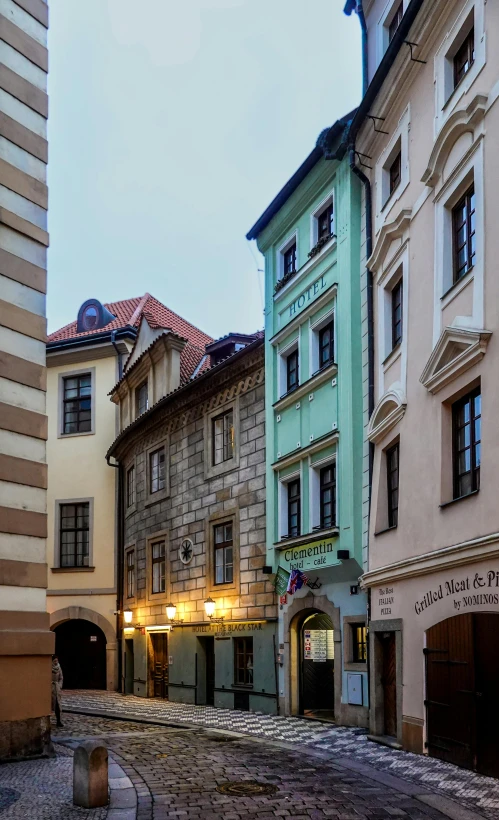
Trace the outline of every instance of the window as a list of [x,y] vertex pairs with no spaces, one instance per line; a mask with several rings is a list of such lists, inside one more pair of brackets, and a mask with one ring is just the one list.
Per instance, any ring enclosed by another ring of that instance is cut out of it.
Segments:
[[299,365],[298,350],[295,350],[286,357],[286,389],[288,393],[294,390],[298,387],[299,371]]
[[317,215],[317,237],[318,241],[332,236],[334,232],[334,218],[333,203],[331,202]]
[[127,598],[133,598],[135,594],[135,550],[132,549],[127,552],[126,557],[126,580]]
[[153,594],[165,592],[165,541],[163,540],[151,544],[151,556],[152,560],[151,564],[152,568],[152,581],[151,590]]
[[334,461],[332,464],[325,467],[320,470],[320,524],[321,528],[330,528],[336,526],[336,465]]
[[148,408],[148,385],[146,380],[141,386],[136,389],[136,402],[137,416],[138,416],[145,412]]
[[395,157],[390,165],[389,170],[389,194],[391,195],[395,190],[398,186],[401,180],[401,152],[399,151]]
[[399,483],[399,442],[385,452],[386,453],[388,504],[388,527],[396,527],[398,524],[398,505]]
[[79,375],[67,377],[63,379],[63,434],[69,434],[91,432],[91,374],[87,373]]
[[165,488],[165,450],[163,446],[149,454],[149,469],[150,491],[151,494],[161,491]]
[[66,504],[60,504],[60,567],[80,567],[89,566],[89,502],[84,503]]
[[475,265],[476,247],[476,228],[475,193],[473,185],[452,209],[453,254],[454,260],[453,270],[454,282],[458,281]]
[[319,331],[319,370],[334,362],[334,324],[332,321]]
[[233,527],[232,522],[214,526],[215,564],[215,584],[233,583]]
[[134,505],[136,500],[135,475],[135,468],[133,465],[127,472],[127,507],[130,507]]
[[393,288],[391,296],[392,310],[391,309],[392,328],[392,350],[402,342],[403,324],[403,308],[402,304],[403,292],[403,281],[401,278]]
[[453,60],[454,76],[454,88],[456,88],[463,78],[468,72],[474,63],[475,57],[474,28],[472,28],[461,46],[455,55]]
[[365,625],[361,623],[352,623],[350,625],[352,632],[352,659],[353,663],[367,663],[367,629]]
[[288,494],[288,537],[294,537],[299,536],[301,532],[301,508],[300,485],[300,479],[296,479],[289,482],[287,486]]
[[241,686],[253,686],[253,637],[233,638],[234,650],[234,684]]
[[296,271],[296,241],[283,252],[283,268],[284,276],[291,274]]
[[403,3],[402,1],[396,9],[391,21],[388,27],[388,41],[390,44],[402,20],[403,16]]
[[218,465],[233,458],[234,452],[234,414],[232,409],[221,415],[216,417],[212,421],[213,459],[213,465]]
[[481,435],[481,397],[480,388],[478,388],[461,399],[453,405],[453,438],[454,446],[453,461],[454,483],[454,498],[459,498],[480,489]]

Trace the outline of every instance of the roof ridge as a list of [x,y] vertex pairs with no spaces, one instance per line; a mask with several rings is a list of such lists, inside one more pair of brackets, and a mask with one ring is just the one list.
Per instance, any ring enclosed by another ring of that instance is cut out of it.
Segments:
[[[151,296],[147,291],[142,298],[141,296],[140,302],[131,317],[129,323],[132,327],[134,326],[147,302]],[[126,299],[122,301],[127,301]]]

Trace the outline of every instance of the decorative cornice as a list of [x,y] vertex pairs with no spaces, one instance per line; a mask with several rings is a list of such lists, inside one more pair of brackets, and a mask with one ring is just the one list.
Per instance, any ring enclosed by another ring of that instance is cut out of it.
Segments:
[[398,238],[402,238],[408,229],[412,218],[412,209],[402,209],[394,220],[384,224],[379,232],[373,251],[367,263],[368,268],[375,273],[384,259],[392,242]]
[[499,531],[475,539],[439,549],[393,563],[365,573],[361,579],[361,587],[371,587],[394,582],[470,564],[479,561],[484,561],[499,557]]
[[378,402],[372,414],[368,427],[368,439],[375,444],[379,443],[385,436],[401,420],[405,413],[407,403],[403,392],[401,388],[393,387],[382,396]]
[[276,413],[281,411],[299,401],[308,394],[312,392],[329,380],[333,378],[337,375],[338,369],[336,363],[331,365],[318,372],[292,392],[284,396],[274,403],[273,408]]
[[419,380],[430,393],[435,394],[448,384],[477,363],[483,358],[491,335],[491,331],[454,327],[445,327],[431,355]]
[[428,165],[421,179],[424,184],[430,187],[435,187],[442,173],[446,161],[453,146],[458,138],[467,132],[472,134],[474,141],[476,125],[482,121],[486,113],[488,97],[478,93],[466,108],[455,111],[448,119],[442,128],[433,146]]

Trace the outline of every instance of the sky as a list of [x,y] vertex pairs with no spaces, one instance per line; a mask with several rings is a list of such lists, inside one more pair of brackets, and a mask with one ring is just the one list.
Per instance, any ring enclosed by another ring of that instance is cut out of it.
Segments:
[[263,326],[263,259],[244,236],[314,146],[319,132],[359,104],[361,89],[361,51],[358,19],[343,15],[344,0],[84,0],[50,0],[49,229],[50,233],[48,311],[49,333],[75,319],[79,306],[90,297],[109,302],[150,293],[216,339],[230,331],[251,332]]

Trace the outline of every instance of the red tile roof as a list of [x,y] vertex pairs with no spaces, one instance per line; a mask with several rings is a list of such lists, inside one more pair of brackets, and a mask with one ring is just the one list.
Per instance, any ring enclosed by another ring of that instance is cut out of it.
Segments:
[[213,341],[213,339],[175,313],[148,293],[143,296],[106,304],[104,305],[116,318],[103,328],[98,331],[87,331],[76,333],[77,324],[76,320],[49,335],[47,341],[52,342],[75,339],[101,332],[105,333],[130,326],[138,329],[142,317],[145,317],[152,328],[163,328],[171,330],[204,352],[205,346]]

